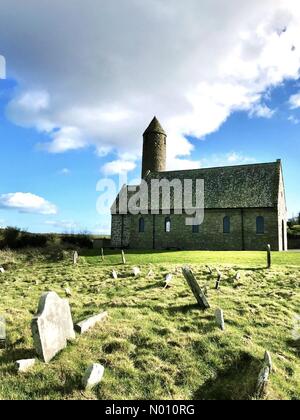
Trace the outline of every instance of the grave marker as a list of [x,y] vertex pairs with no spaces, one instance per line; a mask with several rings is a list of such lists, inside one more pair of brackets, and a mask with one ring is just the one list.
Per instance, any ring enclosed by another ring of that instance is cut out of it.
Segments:
[[222,274],[218,269],[217,272],[218,276],[215,288],[217,290],[219,289],[221,280],[222,278]]
[[79,257],[78,253],[76,250],[73,254],[73,264],[76,265],[78,261]]
[[67,346],[67,341],[75,339],[75,335],[70,308],[68,301],[59,297],[55,292],[49,292],[43,294],[40,299],[38,307],[37,315],[33,318],[31,326],[35,350],[40,358],[46,363],[50,362],[55,356],[58,353]]
[[271,247],[268,243],[267,248],[267,265],[268,269],[270,269],[272,264],[271,249]]
[[101,257],[103,263],[104,261],[104,251],[102,247],[101,249]]
[[83,378],[82,380],[82,384],[85,390],[89,389],[93,388],[100,383],[103,377],[104,373],[104,368],[102,365],[98,364],[92,364],[87,368]]
[[122,256],[122,262],[125,266],[126,264],[126,260],[124,251],[122,250],[121,254]]
[[205,310],[210,308],[210,306],[205,296],[192,272],[190,268],[186,266],[182,268],[182,271],[185,278],[195,297],[200,307]]
[[215,312],[215,316],[218,327],[223,331],[225,330],[224,314],[222,310],[218,308]]
[[5,349],[6,347],[6,322],[4,317],[0,316],[0,349]]
[[108,312],[104,312],[102,313],[94,316],[82,321],[75,325],[75,329],[78,333],[83,334],[94,327],[97,323],[102,322],[107,318],[108,314]]

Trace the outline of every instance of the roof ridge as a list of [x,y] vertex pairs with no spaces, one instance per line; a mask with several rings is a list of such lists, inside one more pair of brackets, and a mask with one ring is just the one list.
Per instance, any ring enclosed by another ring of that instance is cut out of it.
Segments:
[[237,168],[243,167],[260,166],[274,165],[274,166],[278,164],[277,162],[265,162],[263,163],[244,164],[236,165],[221,166],[209,167],[203,167],[191,169],[185,169],[171,170],[156,172],[161,174],[166,173],[185,172],[190,172],[202,170],[215,169]]

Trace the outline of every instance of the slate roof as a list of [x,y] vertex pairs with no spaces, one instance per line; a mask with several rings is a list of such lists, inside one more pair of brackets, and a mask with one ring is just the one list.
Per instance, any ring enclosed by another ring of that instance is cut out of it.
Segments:
[[[281,161],[269,163],[244,165],[189,170],[158,172],[151,172],[146,179],[149,184],[152,179],[166,179],[170,181],[177,179],[181,180],[188,179],[195,181],[198,179],[204,179],[205,196],[204,205],[206,209],[223,209],[246,208],[276,208],[278,203],[281,172]],[[129,193],[128,199],[135,193]],[[120,195],[120,193],[117,198],[117,202]],[[196,184],[194,181],[194,188]],[[195,194],[195,187],[193,192]]]

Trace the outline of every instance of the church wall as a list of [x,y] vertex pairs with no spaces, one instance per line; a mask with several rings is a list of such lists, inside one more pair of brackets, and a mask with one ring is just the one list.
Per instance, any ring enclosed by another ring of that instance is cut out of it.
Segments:
[[[145,233],[139,233],[139,218],[142,216],[131,216],[130,233],[130,248],[135,249],[153,249],[153,233],[155,230],[155,249],[176,249],[199,250],[243,250],[265,250],[267,244],[270,244],[273,250],[279,250],[278,239],[278,215],[276,209],[245,209],[242,216],[242,212],[239,208],[229,210],[206,210],[203,224],[199,228],[199,233],[192,233],[192,226],[186,226],[185,221],[186,215],[171,215],[171,232],[165,233],[165,215],[147,215],[143,216],[145,221]],[[256,216],[263,216],[265,220],[265,234],[256,234]],[[223,218],[229,215],[231,224],[230,233],[223,233]],[[244,238],[242,232],[242,226],[244,226]]]

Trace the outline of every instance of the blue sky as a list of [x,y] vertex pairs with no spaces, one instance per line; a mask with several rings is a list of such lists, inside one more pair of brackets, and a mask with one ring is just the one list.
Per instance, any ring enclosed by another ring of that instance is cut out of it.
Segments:
[[[1,148],[0,183],[0,226],[12,225],[38,232],[90,231],[96,233],[109,233],[110,214],[98,214],[96,207],[99,194],[96,190],[97,182],[106,176],[118,182],[118,175],[127,171],[129,180],[139,179],[143,131],[155,113],[168,133],[168,169],[267,162],[282,158],[285,178],[289,215],[297,214],[300,210],[299,184],[300,70],[300,11],[296,1],[278,1],[278,8],[270,1],[254,1],[243,10],[236,9],[237,2],[233,0],[224,3],[188,0],[184,9],[178,0],[171,9],[161,0],[146,0],[142,9],[135,0],[128,0],[121,6],[114,0],[109,4],[88,0],[90,8],[84,9],[82,1],[75,0],[62,5],[56,0],[50,5],[41,5],[35,0],[28,0],[25,8],[17,2],[3,0],[0,17],[0,53],[6,58],[7,80],[0,80],[0,142]],[[73,30],[81,25],[80,34]],[[213,27],[209,24],[212,18],[216,23]],[[66,23],[65,14],[71,17]],[[19,13],[10,13],[15,8]],[[201,42],[205,34],[207,41]]]

